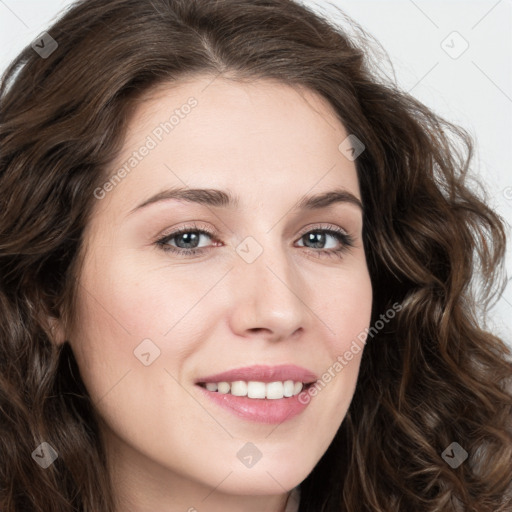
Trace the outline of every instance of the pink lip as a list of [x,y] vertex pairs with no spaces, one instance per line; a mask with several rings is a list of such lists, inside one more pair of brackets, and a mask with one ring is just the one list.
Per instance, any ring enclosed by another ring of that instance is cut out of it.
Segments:
[[198,385],[196,387],[217,405],[233,414],[239,418],[256,422],[270,424],[278,424],[291,419],[301,413],[308,405],[311,400],[303,401],[299,401],[300,394],[280,399],[251,399],[247,397],[236,396],[229,394],[222,394],[210,391]]
[[296,382],[312,383],[318,380],[316,374],[302,367],[294,365],[283,365],[275,366],[255,365],[255,366],[240,368],[195,379],[195,383],[202,393],[216,404],[240,418],[261,423],[274,424],[289,420],[304,411],[310,401],[299,400],[300,394],[279,399],[254,399],[216,392],[208,390],[198,384],[225,382],[233,382],[238,380],[249,381],[270,382],[292,380]]
[[315,382],[318,378],[315,373],[299,366],[293,365],[265,366],[267,365],[255,365],[253,366],[240,368],[199,378],[194,381],[197,385],[198,383],[225,382],[231,382],[239,380],[246,381],[250,381],[269,382],[291,380],[298,382],[308,383]]

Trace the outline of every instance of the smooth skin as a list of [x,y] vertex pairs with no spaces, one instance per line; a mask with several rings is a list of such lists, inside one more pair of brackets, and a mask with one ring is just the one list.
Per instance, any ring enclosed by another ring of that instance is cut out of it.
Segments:
[[[296,210],[295,205],[304,197],[342,188],[361,200],[355,165],[338,147],[348,134],[327,101],[311,91],[268,80],[245,82],[203,75],[172,85],[160,85],[144,95],[131,119],[124,146],[108,176],[113,174],[139,149],[159,125],[193,96],[198,104],[115,186],[96,202],[92,218],[84,234],[87,253],[78,290],[77,332],[68,333],[57,323],[55,343],[70,342],[84,382],[100,415],[120,511],[145,512],[283,512],[290,490],[306,478],[327,449],[344,418],[353,397],[362,355],[360,351],[310,402],[304,412],[276,426],[242,419],[207,399],[193,381],[199,377],[252,364],[296,364],[314,371],[320,378],[371,322],[372,288],[362,241],[363,216],[360,207],[348,201],[313,210]],[[223,207],[170,199],[135,208],[155,194],[171,187],[220,189],[239,196],[239,206]],[[167,253],[155,242],[176,229],[190,227],[195,236],[170,238],[165,244],[178,250],[193,246],[204,251],[196,255]],[[248,469],[236,454],[249,441],[261,452],[261,459]],[[311,239],[307,233],[336,228],[350,235],[355,243],[349,248],[331,234]],[[133,352],[147,338],[161,351],[157,358],[154,347],[147,367]],[[251,236],[250,251],[262,251],[250,264],[236,249]],[[193,224],[213,232],[213,236],[196,234]]]

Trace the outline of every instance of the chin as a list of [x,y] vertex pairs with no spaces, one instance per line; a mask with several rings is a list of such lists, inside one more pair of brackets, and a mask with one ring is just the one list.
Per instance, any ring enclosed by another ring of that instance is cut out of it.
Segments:
[[[272,471],[254,474],[250,470],[245,472],[233,472],[218,489],[227,494],[240,495],[263,496],[280,495],[290,491],[295,487],[300,484],[307,474],[303,478],[296,474],[283,474],[276,471]],[[218,480],[211,484],[213,486],[218,486]]]
[[223,492],[241,495],[278,495],[291,490],[302,482],[314,468],[314,461],[297,461],[297,449],[285,456],[263,456],[251,467],[246,467],[238,460],[231,466],[215,472],[214,477],[209,478],[211,485],[218,485],[220,474],[229,475],[220,487]]

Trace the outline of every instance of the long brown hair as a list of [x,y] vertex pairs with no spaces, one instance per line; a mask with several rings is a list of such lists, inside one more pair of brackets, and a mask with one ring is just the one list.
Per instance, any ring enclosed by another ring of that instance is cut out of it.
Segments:
[[[372,324],[397,301],[403,308],[367,341],[355,394],[347,414],[328,450],[302,484],[300,512],[453,511],[503,512],[512,508],[511,353],[502,340],[481,328],[486,307],[501,292],[505,236],[503,220],[487,206],[483,191],[468,186],[473,143],[467,131],[439,117],[381,73],[372,58],[373,39],[349,17],[346,30],[290,0],[79,0],[47,31],[59,46],[44,58],[28,45],[3,73],[0,92],[0,508],[4,512],[112,512],[116,511],[107,462],[94,409],[68,343],[58,346],[50,342],[51,333],[44,319],[49,314],[72,324],[83,254],[82,235],[95,202],[94,190],[108,179],[110,164],[121,148],[133,108],[142,93],[159,84],[173,84],[186,77],[209,75],[253,80],[269,78],[306,87],[327,98],[349,134],[354,134],[366,145],[356,162],[364,209],[364,245],[374,293]],[[30,455],[44,441],[56,449],[59,457],[44,471]],[[468,453],[468,460],[453,468],[441,455],[455,441]],[[473,287],[479,275],[480,293]]]

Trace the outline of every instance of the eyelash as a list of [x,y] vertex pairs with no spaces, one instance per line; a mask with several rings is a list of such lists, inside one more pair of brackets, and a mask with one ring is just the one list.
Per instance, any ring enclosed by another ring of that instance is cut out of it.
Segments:
[[[172,232],[157,240],[155,244],[165,252],[175,254],[182,256],[196,256],[212,248],[206,248],[184,249],[171,246],[166,243],[182,234],[199,233],[215,239],[215,234],[206,229],[201,228],[194,224],[194,225],[181,228]],[[348,249],[355,246],[353,237],[337,227],[328,227],[330,228],[320,227],[316,227],[302,234],[299,238],[300,241],[306,234],[322,232],[330,235],[337,239],[341,244],[341,248],[337,249],[331,249],[327,250],[323,249],[318,250],[312,249],[308,250],[314,253],[320,253],[321,257],[336,257],[341,258]]]

